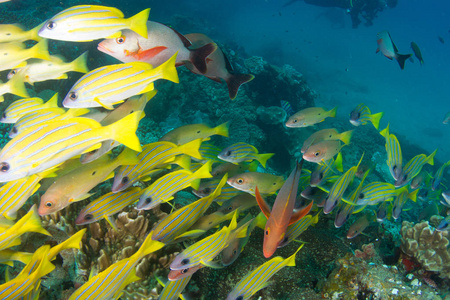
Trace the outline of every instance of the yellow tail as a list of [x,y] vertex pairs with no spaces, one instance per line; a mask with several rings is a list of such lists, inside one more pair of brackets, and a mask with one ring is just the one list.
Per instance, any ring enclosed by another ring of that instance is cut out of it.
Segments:
[[212,163],[214,163],[210,160],[207,161],[207,162],[194,173],[193,172],[192,177],[197,179],[206,178],[210,178],[213,176],[210,174],[212,167]]
[[201,139],[197,139],[195,140],[194,140],[185,144],[178,146],[177,151],[179,151],[182,153],[190,156],[197,159],[203,159],[199,151],[202,141]]
[[38,43],[33,47],[28,50],[31,52],[31,57],[46,60],[51,60],[48,50],[48,43],[46,39],[44,39]]
[[384,114],[384,112],[379,112],[381,113],[373,114],[370,116],[370,120],[375,128],[376,129],[378,130],[379,128],[379,124],[381,119]]
[[161,78],[164,79],[171,81],[175,83],[179,83],[179,80],[177,71],[175,65],[178,52],[177,52],[169,59],[158,67],[159,71],[161,74]]
[[87,54],[88,52],[86,51],[73,61],[71,63],[72,67],[72,71],[76,72],[85,73],[89,72],[89,70],[87,66]]
[[42,105],[42,108],[49,108],[58,107],[58,93],[55,93],[46,103]]
[[116,157],[117,165],[135,165],[139,163],[139,160],[135,151],[129,148],[126,148]]
[[128,19],[129,23],[130,29],[140,35],[146,39],[148,38],[148,34],[147,21],[149,17],[150,9],[151,8],[148,8],[144,10],[133,16]]
[[72,248],[76,249],[80,249],[80,246],[81,240],[83,236],[87,229],[85,228],[81,230],[80,230],[69,238],[63,242],[51,248],[47,256],[50,261],[51,261],[55,258],[57,254],[63,250]]
[[408,194],[408,198],[412,200],[414,202],[416,202],[417,198],[417,196],[419,189],[417,189],[412,192]]
[[427,158],[427,163],[431,165],[434,165],[434,157],[438,150],[439,149],[435,149]]
[[260,154],[256,155],[256,161],[257,159],[264,168],[266,167],[267,160],[272,157],[275,153],[268,153],[266,154]]
[[214,128],[214,131],[216,135],[220,135],[222,136],[229,137],[229,121],[222,124],[221,124]]
[[296,252],[285,260],[285,265],[288,266],[295,266],[295,259],[296,255],[304,245],[303,243],[296,251]]
[[328,112],[329,117],[336,117],[338,107],[337,106],[335,107],[331,110]]
[[[22,73],[20,71],[19,74],[17,74],[10,79],[6,84],[9,84],[9,87],[10,93],[14,94],[20,97],[26,98],[30,97],[26,89],[24,81],[24,75],[18,75]],[[3,101],[4,100],[0,101],[3,102]]]
[[13,226],[15,230],[12,232],[15,232],[18,236],[26,232],[35,232],[51,236],[51,234],[46,230],[42,227],[41,220],[37,212],[36,206],[34,204],[33,206],[27,214],[23,217],[15,224]]
[[41,41],[42,39],[38,34],[39,30],[41,29],[44,24],[45,26],[45,22],[41,24],[40,24],[27,32],[28,36],[28,37],[30,40]]
[[343,167],[342,156],[341,152],[339,152],[334,162],[334,168],[340,172],[343,172]]
[[141,246],[138,250],[133,256],[134,257],[138,259],[139,259],[164,247],[166,245],[163,243],[158,241],[152,240],[153,231],[151,231],[147,236]]
[[139,139],[136,134],[137,129],[140,121],[146,114],[142,111],[138,111],[133,113],[110,125],[104,127],[107,136],[124,145],[140,153],[142,150]]
[[349,130],[351,131],[348,131],[341,133],[339,139],[344,143],[348,145],[350,142],[353,132],[353,130]]
[[387,126],[387,127],[378,133],[380,133],[380,135],[381,135],[387,139],[389,136],[389,122]]

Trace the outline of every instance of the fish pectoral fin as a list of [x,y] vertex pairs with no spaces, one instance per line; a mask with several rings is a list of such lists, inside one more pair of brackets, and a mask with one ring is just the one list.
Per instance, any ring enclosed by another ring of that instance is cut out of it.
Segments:
[[260,194],[257,185],[255,191],[255,196],[258,204],[261,210],[267,219],[269,218],[270,214],[271,211],[269,206],[266,201],[262,198]]
[[118,232],[118,230],[115,220],[112,216],[105,216],[105,219],[110,225],[114,230],[116,232]]
[[203,230],[197,229],[198,230],[193,230],[185,232],[182,234],[176,237],[176,239],[183,238],[193,238],[197,237],[206,232],[207,231]]
[[73,198],[72,198],[68,201],[71,203],[80,201],[84,200],[88,198],[94,194],[96,193],[88,193],[83,195],[79,196],[81,197]]
[[107,105],[102,102],[96,97],[95,99],[94,97],[94,101],[96,102],[106,109],[111,110],[112,110],[115,108],[111,105]]
[[292,214],[291,218],[289,222],[289,226],[290,225],[298,221],[302,218],[308,214],[311,209],[313,205],[313,201],[311,201],[311,203],[307,206],[302,209],[298,210]]
[[138,60],[146,60],[154,57],[163,51],[167,49],[167,47],[163,46],[158,46],[146,50],[142,50],[140,47],[139,51],[134,55]]
[[216,262],[210,261],[209,262],[201,261],[200,263],[205,266],[215,269],[220,269],[226,267]]
[[62,79],[67,79],[68,77],[69,76],[65,73],[60,76],[55,79],[57,79],[61,80]]

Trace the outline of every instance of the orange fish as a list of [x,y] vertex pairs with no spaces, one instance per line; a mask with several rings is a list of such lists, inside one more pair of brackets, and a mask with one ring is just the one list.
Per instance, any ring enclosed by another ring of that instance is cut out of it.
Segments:
[[[186,63],[186,67],[192,72],[196,74],[202,74],[208,78],[220,83],[222,78],[227,84],[229,92],[229,96],[231,100],[235,99],[241,85],[250,81],[254,78],[255,75],[234,73],[230,63],[220,48],[218,48],[206,58],[206,72],[202,72],[194,65],[190,63]],[[191,49],[201,48],[210,43],[215,43],[207,36],[200,33],[191,33],[184,36],[192,43]]]
[[266,223],[263,246],[263,252],[265,257],[268,258],[272,256],[276,250],[278,246],[283,240],[288,226],[296,222],[309,213],[313,203],[312,202],[306,207],[295,212],[293,211],[294,209],[297,193],[300,175],[303,164],[303,160],[299,163],[297,162],[296,166],[281,188],[277,196],[271,211],[268,205],[261,196],[257,187],[256,186],[255,194],[258,204],[266,217],[268,219]]
[[341,145],[340,140],[326,140],[328,141],[323,141],[313,145],[308,148],[303,155],[303,159],[311,162],[318,163],[322,161],[326,161],[332,158],[337,154],[338,154],[341,149],[344,145]]

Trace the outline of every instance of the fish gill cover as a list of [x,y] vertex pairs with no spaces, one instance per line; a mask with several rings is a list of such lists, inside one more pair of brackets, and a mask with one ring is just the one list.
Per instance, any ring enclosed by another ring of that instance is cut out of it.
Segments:
[[[405,299],[442,299],[450,295],[450,255],[448,237],[450,143],[447,40],[449,32],[444,14],[450,7],[444,2],[427,3],[369,0],[337,1],[320,0],[288,1],[199,1],[65,2],[0,0],[0,97],[1,101],[0,202],[0,299],[178,299]],[[271,242],[271,252],[263,251],[263,244]],[[287,214],[291,221],[278,225]]]

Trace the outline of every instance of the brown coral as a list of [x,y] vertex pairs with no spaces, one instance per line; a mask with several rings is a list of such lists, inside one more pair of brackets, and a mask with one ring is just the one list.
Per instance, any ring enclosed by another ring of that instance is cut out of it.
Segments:
[[422,266],[425,270],[430,271],[437,272],[441,278],[450,278],[450,253],[447,247],[449,243],[447,231],[441,232],[437,232],[431,227],[427,221],[416,224],[404,221],[401,228],[402,242],[401,248],[403,252],[409,256],[414,257]]

